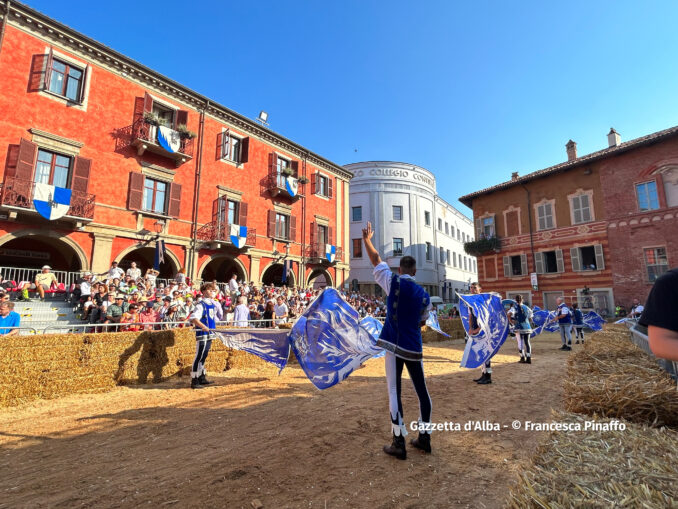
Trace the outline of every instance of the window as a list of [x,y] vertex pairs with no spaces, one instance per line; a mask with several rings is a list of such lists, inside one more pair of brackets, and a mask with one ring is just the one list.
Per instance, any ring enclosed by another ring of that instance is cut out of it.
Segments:
[[316,194],[323,196],[329,196],[328,187],[328,179],[327,177],[322,175],[318,175],[317,180],[317,185]]
[[460,241],[461,240],[460,231],[458,228],[456,233],[458,234],[456,236],[458,241]]
[[457,265],[457,254],[455,251],[453,254],[453,265],[456,269]]
[[535,253],[535,258],[536,272],[541,274],[548,273],[560,273],[564,272],[564,263],[562,250],[558,249],[553,251]]
[[598,244],[589,246],[577,247],[570,249],[570,252],[573,271],[600,270],[604,270],[605,266],[603,251],[603,246]]
[[51,59],[51,69],[47,70],[50,73],[48,90],[53,93],[64,97],[72,101],[77,102],[81,100],[81,92],[83,84],[83,70],[72,65],[57,59]]
[[537,206],[538,226],[538,230],[545,230],[554,228],[552,205],[551,203],[545,203]]
[[524,253],[520,255],[508,256],[503,256],[504,274],[505,277],[520,276],[527,275],[527,257]]
[[167,183],[162,181],[154,180],[149,178],[145,178],[143,193],[143,210],[165,215],[166,211]]
[[473,272],[477,272],[477,262],[474,258],[473,261]]
[[276,170],[277,174],[277,183],[278,187],[285,188],[286,173],[290,171],[292,166],[290,161],[279,156],[277,158]]
[[443,247],[439,247],[439,263],[444,264],[445,262],[445,255]]
[[58,187],[67,188],[69,181],[69,174],[72,161],[71,157],[65,156],[39,148],[35,174],[35,182],[53,185]]
[[451,265],[451,260],[450,251],[449,248],[446,252],[446,262],[448,266]]
[[465,243],[467,239],[466,240],[466,235],[463,231],[462,233],[462,242],[464,242]]
[[239,203],[228,199],[227,204],[228,211],[227,214],[228,224],[238,224],[239,220]]
[[445,234],[449,234],[449,225],[446,221],[445,226]]
[[162,125],[167,127],[174,128],[175,110],[165,106],[155,101],[153,103],[152,112],[157,116],[159,125]]
[[636,190],[639,209],[641,211],[654,210],[659,208],[658,196],[657,193],[656,182],[652,181],[636,185]]
[[466,272],[468,270],[467,265],[467,259],[464,255],[463,260],[463,267]]
[[241,155],[241,150],[242,140],[229,133],[229,130],[222,133],[221,143],[222,151],[221,158],[237,163],[240,163],[242,158]]
[[592,216],[590,206],[590,196],[585,194],[572,197],[571,203],[573,215],[574,224],[577,224],[589,222],[592,220]]
[[362,221],[362,207],[360,206],[355,206],[357,207],[352,207],[352,221]]
[[426,242],[426,260],[428,261],[432,261],[432,246],[430,242]]
[[438,231],[442,231],[442,219],[440,218],[438,218]]
[[328,242],[328,227],[324,225],[318,225],[317,228],[317,243],[321,245],[327,244]]
[[403,215],[403,207],[401,206],[393,206],[393,220],[396,221],[402,221]]
[[[486,217],[481,220],[481,231],[482,235],[486,238],[495,237],[494,216],[490,217]],[[458,237],[459,239],[459,229],[457,229]]]
[[275,237],[283,239],[288,239],[289,235],[289,216],[280,213],[276,213],[275,232]]
[[352,239],[353,253],[353,257],[356,258],[362,258],[362,240],[363,239],[360,238],[356,239]]
[[401,238],[394,238],[393,241],[393,256],[402,256],[403,254],[403,239]]
[[668,261],[665,247],[660,247],[658,248],[649,248],[645,249],[645,258],[648,275],[648,280],[653,283],[660,276],[668,271]]
[[431,216],[429,211],[425,211],[425,226],[431,226]]

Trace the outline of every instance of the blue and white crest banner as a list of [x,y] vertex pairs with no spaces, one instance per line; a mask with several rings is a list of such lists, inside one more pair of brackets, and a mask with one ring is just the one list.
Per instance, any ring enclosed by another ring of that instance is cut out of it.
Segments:
[[596,331],[602,330],[603,326],[607,321],[594,311],[591,311],[583,315],[583,319],[584,325],[591,329],[591,330]]
[[286,190],[290,196],[290,197],[294,197],[297,195],[298,191],[298,180],[293,177],[289,176],[285,178],[285,186]]
[[[474,368],[481,366],[497,352],[508,336],[509,330],[509,321],[499,296],[488,293],[465,295],[458,294],[461,300],[460,313],[463,325],[470,338],[467,342],[461,363],[461,367]],[[480,331],[474,335],[469,334],[469,310],[475,315]]]
[[336,246],[328,244],[326,244],[325,251],[325,255],[327,260],[331,263],[335,262],[336,256]]
[[[383,328],[383,323],[371,316],[367,316],[360,321],[360,325],[371,335],[375,343],[379,338],[380,335]],[[373,356],[376,358],[379,357],[383,357],[385,354],[385,350],[381,349],[381,351]]]
[[361,325],[358,313],[341,296],[334,288],[326,288],[306,310],[295,324],[290,333],[291,345],[301,367],[311,382],[319,389],[326,389],[340,382],[367,360],[380,353],[382,349],[378,348],[374,337]]
[[33,202],[35,209],[40,215],[49,220],[56,220],[66,215],[70,207],[71,199],[71,190],[42,183],[35,183],[34,189]]
[[281,371],[286,365],[288,360],[290,348],[289,335],[287,330],[244,329],[228,329],[216,331],[216,334],[226,347],[247,352],[257,356],[261,358],[265,361],[276,365]]
[[247,226],[233,225],[233,223],[230,227],[230,239],[234,246],[240,249],[245,246],[247,239]]
[[176,131],[172,129],[165,126],[157,126],[157,138],[159,145],[167,151],[171,153],[175,153],[179,151],[181,144],[181,139],[180,134]]
[[540,334],[544,331],[551,332],[558,332],[559,326],[557,322],[553,321],[556,315],[555,312],[541,309],[537,305],[533,309],[533,322],[535,327],[530,337],[534,337]]
[[426,321],[426,325],[432,329],[446,337],[450,337],[450,335],[442,331],[438,320],[437,311],[431,310],[429,312],[429,316]]

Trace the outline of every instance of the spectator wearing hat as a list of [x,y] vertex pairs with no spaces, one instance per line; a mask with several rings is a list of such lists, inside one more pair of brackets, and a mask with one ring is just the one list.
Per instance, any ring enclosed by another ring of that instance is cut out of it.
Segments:
[[162,305],[158,310],[158,314],[161,321],[163,321],[165,316],[169,311],[170,306],[172,299],[170,296],[163,297],[162,304]]
[[143,330],[153,330],[155,323],[159,322],[158,312],[154,310],[154,302],[148,302],[143,306],[139,316],[139,322],[148,325],[143,325]]
[[163,306],[163,298],[161,294],[156,294],[153,300],[153,309],[155,312],[159,312],[159,311]]
[[129,307],[127,312],[123,313],[121,318],[120,323],[127,324],[131,324],[122,328],[125,331],[141,331],[141,325],[139,325],[140,319],[139,320],[138,305],[135,303],[130,303]]
[[106,311],[106,323],[120,323],[123,315],[127,310],[126,302],[125,301],[126,297],[122,294],[117,294],[114,299],[114,303],[109,305]]
[[35,276],[34,284],[30,287],[37,289],[40,296],[40,300],[44,301],[45,294],[45,290],[49,290],[52,285],[58,285],[57,280],[55,275],[49,271],[52,269],[49,265],[44,265],[42,268],[42,272]]

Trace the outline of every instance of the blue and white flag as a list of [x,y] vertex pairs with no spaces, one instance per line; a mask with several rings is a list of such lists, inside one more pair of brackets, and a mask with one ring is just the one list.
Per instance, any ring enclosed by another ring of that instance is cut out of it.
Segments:
[[374,337],[361,325],[358,313],[344,300],[336,289],[326,288],[297,321],[290,333],[291,345],[301,367],[311,382],[319,389],[326,389],[342,381],[364,362],[380,352]]
[[468,335],[470,329],[469,320],[469,308],[476,318],[480,331],[474,335],[469,334],[470,340],[466,342],[466,347],[462,357],[461,367],[474,368],[481,366],[497,352],[508,336],[509,330],[509,322],[500,297],[495,294],[481,293],[482,294],[462,295],[458,294],[461,300],[460,313],[463,325]]
[[438,320],[437,311],[431,310],[429,312],[429,316],[426,321],[426,325],[432,329],[446,337],[450,337],[450,335],[444,332],[441,328]]
[[326,244],[325,249],[325,255],[327,260],[331,263],[335,262],[336,256],[336,246],[328,244]]
[[[372,337],[375,343],[379,339],[383,326],[382,322],[371,316],[367,316],[360,321],[360,326],[364,328]],[[379,357],[383,357],[385,354],[385,350],[381,349],[381,351],[373,356],[375,358]]]
[[583,316],[584,325],[591,329],[591,330],[596,331],[602,330],[603,326],[607,321],[594,311],[591,311]]
[[285,186],[286,190],[290,196],[290,197],[294,197],[297,195],[298,191],[298,181],[295,177],[288,176],[285,180]]
[[42,183],[35,183],[34,189],[33,202],[34,208],[40,215],[49,220],[56,220],[66,215],[70,207],[71,197],[71,190]]
[[247,239],[247,227],[238,225],[230,224],[230,239],[234,246],[240,249],[245,246]]
[[175,153],[179,151],[181,144],[181,139],[180,134],[176,131],[172,129],[165,126],[157,126],[157,136],[158,144],[167,151],[171,153]]
[[532,319],[535,327],[531,334],[531,338],[540,334],[544,331],[551,332],[556,332],[559,328],[558,323],[553,321],[556,315],[555,312],[541,309],[537,305],[533,309],[533,315]]
[[165,251],[165,245],[164,240],[158,240],[156,243],[156,247],[154,261],[154,270],[159,270],[159,266],[164,263]]
[[216,334],[226,347],[247,352],[257,356],[261,358],[265,361],[276,365],[281,372],[286,365],[288,360],[290,348],[289,335],[289,331],[285,330],[269,330],[253,328],[251,329],[230,329],[218,330]]

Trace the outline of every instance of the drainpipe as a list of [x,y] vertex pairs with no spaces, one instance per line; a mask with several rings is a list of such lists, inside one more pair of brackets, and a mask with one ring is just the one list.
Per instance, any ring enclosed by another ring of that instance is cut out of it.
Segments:
[[2,44],[4,39],[5,29],[10,13],[11,1],[7,0],[6,4],[6,8],[0,29],[0,52],[2,48]]
[[530,241],[531,251],[532,257],[533,267],[536,273],[536,263],[534,247],[533,232],[532,215],[531,200],[531,196],[530,192],[525,185],[521,182],[521,187],[525,190],[527,198],[528,214],[528,220],[530,237]]
[[[305,186],[305,192],[302,198],[302,213],[301,244],[301,255],[300,259],[301,261],[299,269],[299,281],[297,281],[297,287],[305,287],[306,252],[306,214],[307,204],[306,199],[308,192]],[[309,153],[307,151],[304,155],[302,167],[302,176],[307,179],[307,161]],[[311,185],[310,179],[309,182],[305,185]]]
[[200,113],[199,128],[198,133],[197,144],[196,173],[195,175],[192,220],[192,235],[188,259],[189,261],[189,271],[191,280],[194,280],[197,274],[194,271],[195,261],[197,258],[197,248],[198,210],[200,191],[201,173],[204,131],[205,112],[210,104],[208,100]]

